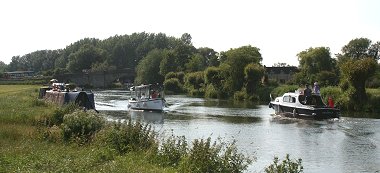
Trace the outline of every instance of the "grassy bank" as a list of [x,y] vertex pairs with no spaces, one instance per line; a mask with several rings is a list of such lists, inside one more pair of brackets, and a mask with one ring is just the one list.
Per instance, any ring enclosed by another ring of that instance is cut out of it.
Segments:
[[194,140],[191,146],[187,143],[184,137],[171,137],[167,139],[158,139],[154,131],[147,125],[129,122],[121,124],[119,123],[105,122],[101,116],[93,111],[84,112],[71,105],[61,108],[46,103],[37,99],[38,86],[24,85],[0,85],[0,172],[240,172],[244,171],[251,162],[249,158],[238,152],[233,142],[229,143],[207,139]]
[[96,144],[89,144],[82,146],[75,143],[55,142],[48,141],[44,139],[36,123],[39,119],[53,114],[58,109],[53,105],[44,104],[37,100],[37,86],[25,85],[0,85],[0,172],[176,172],[171,168],[167,168],[147,162],[145,153],[135,153],[133,152],[122,155],[115,154],[113,150],[106,147],[100,147]]

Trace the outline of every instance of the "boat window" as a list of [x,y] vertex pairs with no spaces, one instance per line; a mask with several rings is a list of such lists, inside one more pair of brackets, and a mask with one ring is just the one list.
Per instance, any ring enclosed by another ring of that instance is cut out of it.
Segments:
[[283,102],[289,102],[289,100],[290,96],[284,96],[283,98]]
[[295,97],[291,97],[291,102],[294,103],[296,102],[296,98]]

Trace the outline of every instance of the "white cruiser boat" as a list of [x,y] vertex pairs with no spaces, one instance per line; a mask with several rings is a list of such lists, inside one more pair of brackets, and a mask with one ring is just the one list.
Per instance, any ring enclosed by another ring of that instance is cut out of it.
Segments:
[[340,110],[336,108],[327,107],[325,103],[324,104],[320,95],[313,94],[307,97],[300,92],[297,91],[293,93],[292,92],[286,93],[282,96],[277,98],[269,103],[269,107],[275,109],[275,114],[279,115],[283,115],[289,117],[301,118],[312,119],[321,119],[340,118]]
[[129,99],[128,108],[131,109],[137,110],[156,111],[163,111],[166,102],[164,98],[163,92],[161,87],[157,85],[149,84],[147,85],[143,85],[132,87],[130,88],[131,94],[131,98]]

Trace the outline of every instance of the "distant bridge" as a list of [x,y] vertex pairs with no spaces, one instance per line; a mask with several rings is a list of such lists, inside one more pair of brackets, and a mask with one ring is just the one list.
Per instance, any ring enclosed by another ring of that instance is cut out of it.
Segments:
[[78,86],[91,86],[97,88],[106,88],[110,86],[113,82],[118,81],[122,83],[133,83],[136,74],[135,74],[134,70],[130,69],[124,69],[120,70],[116,70],[99,72],[89,72],[75,73],[69,74],[55,75],[54,78],[58,79],[59,82],[71,83],[71,82],[76,84]]

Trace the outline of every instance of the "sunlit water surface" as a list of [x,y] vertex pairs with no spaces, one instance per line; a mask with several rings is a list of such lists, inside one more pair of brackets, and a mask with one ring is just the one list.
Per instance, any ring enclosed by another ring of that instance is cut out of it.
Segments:
[[213,141],[221,137],[223,141],[230,142],[235,140],[239,151],[252,158],[256,158],[255,162],[249,166],[247,172],[264,172],[264,168],[273,162],[273,156],[279,156],[282,160],[288,152],[292,159],[302,158],[302,163],[304,167],[304,172],[313,173],[380,172],[380,119],[355,118],[343,117],[339,119],[335,119],[320,121],[283,118],[273,115],[273,110],[266,105],[253,106],[225,101],[213,100],[183,96],[166,96],[167,106],[164,113],[133,111],[129,111],[127,106],[130,95],[127,91],[113,90],[95,91],[96,109],[105,115],[109,121],[124,121],[129,119],[150,123],[162,138],[172,135],[179,136],[184,136],[189,140],[212,137]]

